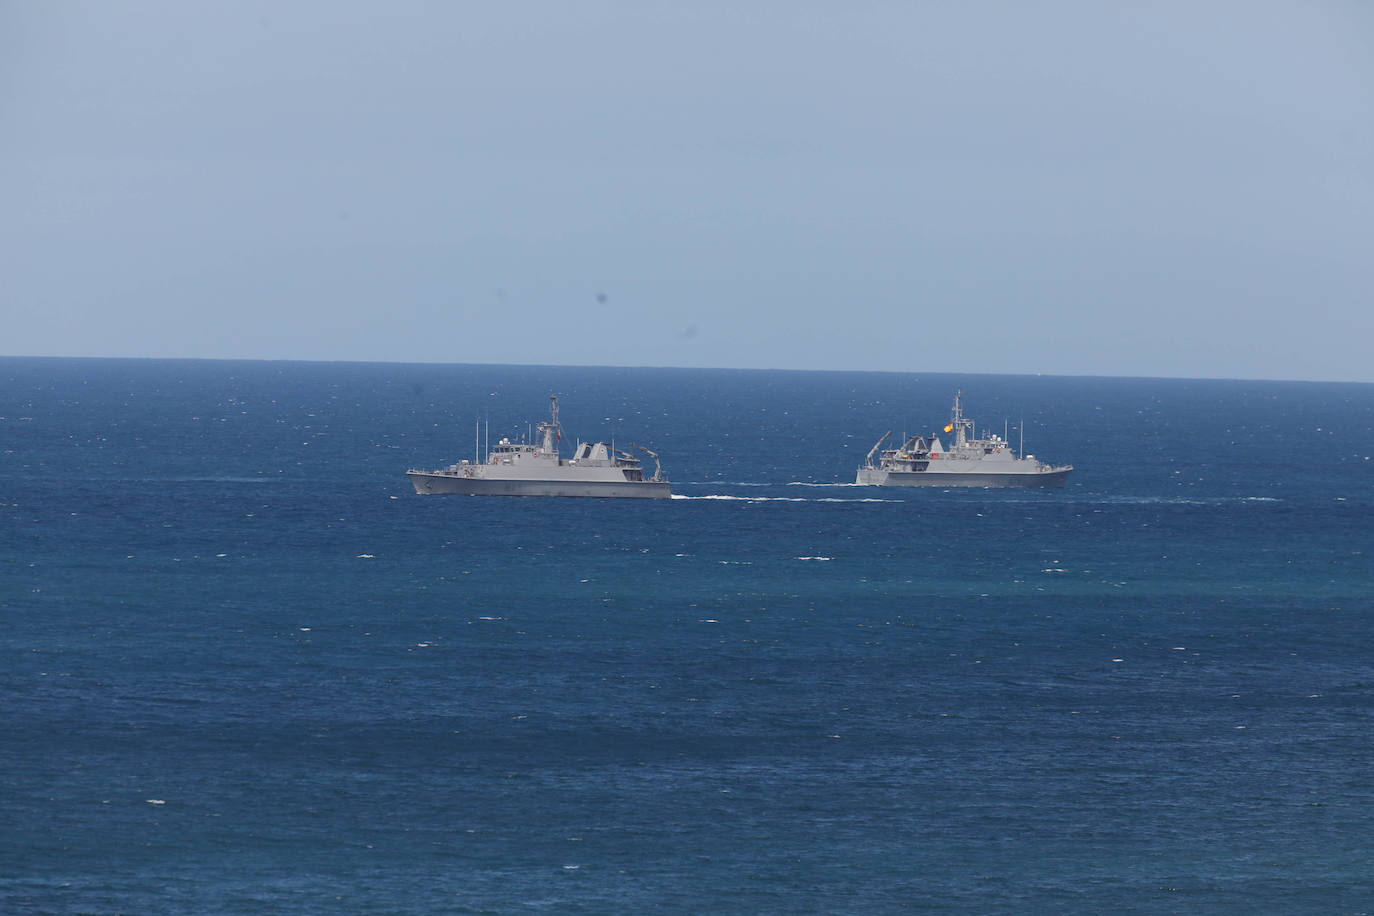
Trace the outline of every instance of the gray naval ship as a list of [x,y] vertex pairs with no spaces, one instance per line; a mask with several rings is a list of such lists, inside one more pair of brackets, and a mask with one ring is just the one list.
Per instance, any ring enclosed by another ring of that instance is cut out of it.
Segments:
[[538,444],[501,439],[489,452],[485,463],[470,463],[465,459],[456,464],[435,470],[411,469],[406,472],[418,494],[466,494],[471,495],[640,498],[667,498],[671,496],[669,482],[662,477],[657,453],[641,446],[630,444],[655,460],[654,476],[646,478],[639,460],[632,455],[601,442],[579,442],[571,459],[563,460],[559,453],[562,432],[558,416],[558,399],[550,395],[550,419],[537,425]]
[[912,436],[899,447],[882,451],[877,466],[872,461],[892,431],[887,433],[875,444],[858,470],[856,483],[861,485],[1007,488],[1014,487],[1060,488],[1064,486],[1072,466],[1053,466],[1038,460],[1032,455],[1017,458],[1006,439],[993,434],[983,438],[976,437],[974,422],[964,417],[961,408],[961,391],[956,391],[951,420],[942,430],[954,436],[951,446],[947,451],[937,436]]

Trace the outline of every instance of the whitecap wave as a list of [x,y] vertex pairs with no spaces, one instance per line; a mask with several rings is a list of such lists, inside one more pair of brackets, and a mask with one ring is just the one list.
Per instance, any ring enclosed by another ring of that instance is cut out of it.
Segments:
[[280,477],[263,477],[229,476],[176,476],[164,478],[151,477],[145,478],[128,478],[133,481],[138,482],[199,483],[240,483],[251,484],[274,483],[285,483],[287,479]]
[[827,503],[899,503],[901,500],[871,497],[857,498],[844,498],[826,497],[806,501],[811,501]]
[[1200,506],[1217,506],[1235,503],[1248,503],[1252,502],[1269,503],[1277,503],[1281,501],[1278,497],[1252,496],[1201,497],[1195,496],[1131,496],[1123,495],[1117,496],[1107,495],[1085,501],[1091,503],[1135,505],[1177,505]]
[[693,496],[678,494],[672,494],[672,499],[733,501],[756,502],[776,501],[793,502],[804,502],[809,500],[798,497],[753,497],[718,494],[712,494]]
[[898,503],[902,500],[875,498],[848,498],[826,497],[817,498],[799,497],[764,496],[741,496],[722,494],[690,495],[672,494],[672,499],[695,500],[708,500],[754,502],[788,502],[792,503],[809,502],[832,503]]

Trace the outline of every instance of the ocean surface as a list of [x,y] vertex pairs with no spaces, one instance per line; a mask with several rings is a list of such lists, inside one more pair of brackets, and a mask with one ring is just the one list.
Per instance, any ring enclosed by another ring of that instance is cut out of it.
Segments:
[[[21,914],[846,913],[1370,913],[1374,895],[1374,385],[871,373],[1,358],[0,387],[0,912]],[[546,415],[548,394],[559,394],[565,437],[640,442],[659,452],[677,498],[660,502],[416,496],[403,472],[473,457],[475,426],[515,438]],[[957,387],[968,415],[1046,460],[1077,467],[1063,491],[895,490],[852,486],[856,467],[883,431],[929,432],[944,423]]]

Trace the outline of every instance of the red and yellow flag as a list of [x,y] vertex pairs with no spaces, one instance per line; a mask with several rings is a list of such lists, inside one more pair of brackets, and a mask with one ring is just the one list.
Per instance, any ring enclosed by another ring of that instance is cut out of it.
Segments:
[[946,434],[952,433],[954,427],[952,421],[951,423],[946,424],[943,430]]

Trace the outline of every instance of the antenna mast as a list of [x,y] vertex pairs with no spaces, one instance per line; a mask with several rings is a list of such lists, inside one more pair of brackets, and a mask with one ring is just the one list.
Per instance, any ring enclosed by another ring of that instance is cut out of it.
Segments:
[[962,414],[961,403],[961,389],[957,389],[953,407],[953,415],[952,424],[955,437],[954,445],[957,450],[964,447],[973,427],[973,421],[965,420]]
[[559,421],[558,399],[556,395],[550,395],[550,418],[548,422],[539,424],[537,428],[541,434],[541,450],[546,454],[557,457],[559,448],[558,444],[561,440],[561,427]]

